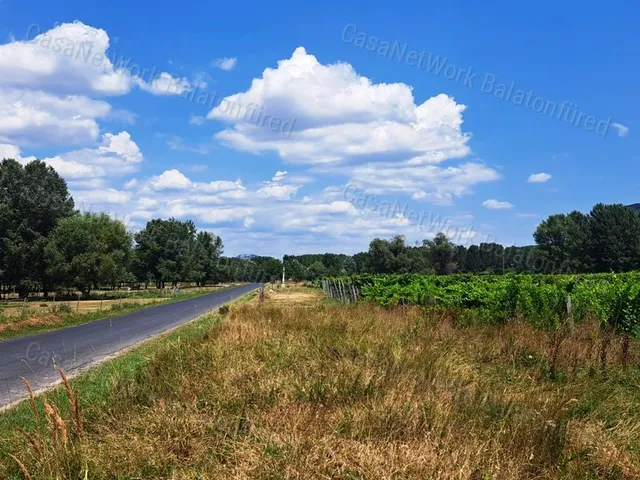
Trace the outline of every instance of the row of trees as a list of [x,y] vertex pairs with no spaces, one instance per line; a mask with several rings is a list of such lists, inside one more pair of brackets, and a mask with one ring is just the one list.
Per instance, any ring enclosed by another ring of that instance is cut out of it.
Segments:
[[375,239],[370,243],[368,251],[351,256],[334,254],[289,256],[284,259],[288,277],[295,279],[315,279],[323,275],[337,276],[345,274],[386,273],[433,273],[438,274],[461,273],[571,273],[625,272],[640,269],[640,216],[636,210],[626,206],[597,204],[588,215],[575,211],[567,215],[552,215],[538,226],[534,234],[536,245],[506,247],[496,243],[483,243],[467,247],[453,244],[442,232],[431,240],[424,240],[421,244],[409,245],[401,235],[388,239]]
[[596,204],[588,215],[577,211],[566,214],[552,215],[538,226],[534,236],[543,256],[559,270],[577,272],[624,272],[640,269],[640,216],[635,209],[621,205]]
[[282,269],[281,261],[268,257],[232,258],[223,257],[223,243],[221,238],[207,231],[198,231],[192,221],[165,220],[159,219],[149,221],[145,228],[134,234],[128,231],[122,222],[107,215],[77,212],[64,180],[53,169],[38,161],[23,165],[13,160],[4,160],[0,165],[0,286],[4,292],[15,290],[23,297],[34,291],[42,291],[45,295],[54,290],[77,289],[86,294],[96,287],[116,288],[123,283],[155,284],[162,289],[167,283],[174,286],[179,282],[192,282],[199,285],[229,281],[266,281],[278,278]]
[[[13,160],[4,160],[0,165],[0,285],[3,290],[17,290],[23,297],[35,289],[47,293],[54,289],[75,288],[87,293],[97,286],[118,287],[122,282],[147,284],[154,283],[160,288],[180,282],[193,282],[200,285],[210,282],[237,281],[270,281],[280,278],[283,264],[275,258],[255,256],[230,258],[223,257],[223,243],[220,237],[205,231],[198,232],[192,221],[152,219],[139,233],[131,234],[120,221],[103,214],[78,214],[64,180],[53,169],[38,161],[23,165]],[[552,215],[538,226],[534,235],[537,246],[507,247],[494,243],[484,243],[467,247],[454,244],[442,233],[419,244],[409,245],[402,236],[371,241],[368,251],[352,255],[326,253],[283,257],[288,279],[313,280],[325,275],[334,276],[361,273],[497,273],[616,272],[640,269],[640,214],[627,206],[597,204],[588,215],[575,211],[567,215]]]
[[390,239],[381,239],[377,238],[370,242],[368,251],[359,253],[352,256],[331,254],[317,255],[285,256],[284,260],[288,278],[297,279],[316,279],[324,275],[335,276],[348,274],[383,273],[425,273],[445,274],[466,272],[470,273],[539,272],[551,270],[551,266],[536,246],[516,247],[505,247],[496,243],[484,243],[467,247],[453,244],[444,233],[440,233],[434,238],[415,245],[408,244],[403,236],[395,236]]

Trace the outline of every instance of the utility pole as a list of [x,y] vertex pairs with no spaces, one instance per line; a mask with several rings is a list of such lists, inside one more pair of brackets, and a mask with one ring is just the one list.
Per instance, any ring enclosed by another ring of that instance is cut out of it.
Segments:
[[286,256],[284,257],[283,258],[283,262],[282,279],[282,285],[284,288],[285,282],[285,260]]

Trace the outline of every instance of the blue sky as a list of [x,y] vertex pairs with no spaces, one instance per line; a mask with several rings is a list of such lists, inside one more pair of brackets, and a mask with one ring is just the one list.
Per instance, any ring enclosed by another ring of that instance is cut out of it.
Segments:
[[[501,2],[489,6],[475,2],[443,4],[371,2],[349,5],[338,2],[221,3],[172,5],[143,2],[24,2],[1,0],[0,5],[0,156],[13,156],[25,162],[37,156],[55,167],[67,180],[79,208],[108,212],[137,230],[151,217],[193,218],[198,226],[223,236],[226,254],[254,253],[275,255],[331,251],[351,253],[365,249],[372,238],[404,234],[411,243],[445,229],[458,244],[492,240],[507,244],[530,244],[535,226],[549,214],[590,209],[594,203],[639,203],[636,122],[640,6],[621,4],[608,9],[581,2],[539,2],[533,7]],[[513,85],[509,99],[500,93],[498,84]],[[529,104],[516,93],[529,93]]]

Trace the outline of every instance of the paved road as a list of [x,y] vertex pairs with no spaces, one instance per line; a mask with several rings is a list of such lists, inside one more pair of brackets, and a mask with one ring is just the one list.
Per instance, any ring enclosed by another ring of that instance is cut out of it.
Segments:
[[124,349],[181,324],[190,321],[215,308],[259,287],[261,284],[249,284],[177,302],[157,306],[116,317],[54,331],[12,339],[0,342],[0,407],[25,397],[25,388],[19,376],[27,378],[35,390],[44,388],[59,379],[54,365],[61,366],[66,372],[71,373],[78,369],[98,362]]

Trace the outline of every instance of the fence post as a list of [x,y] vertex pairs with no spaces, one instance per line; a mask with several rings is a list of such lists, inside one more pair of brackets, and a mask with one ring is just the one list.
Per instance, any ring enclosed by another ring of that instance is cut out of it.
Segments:
[[571,296],[572,295],[568,294],[566,306],[567,312],[567,326],[569,330],[569,332],[573,332],[575,328],[573,313],[573,309]]

